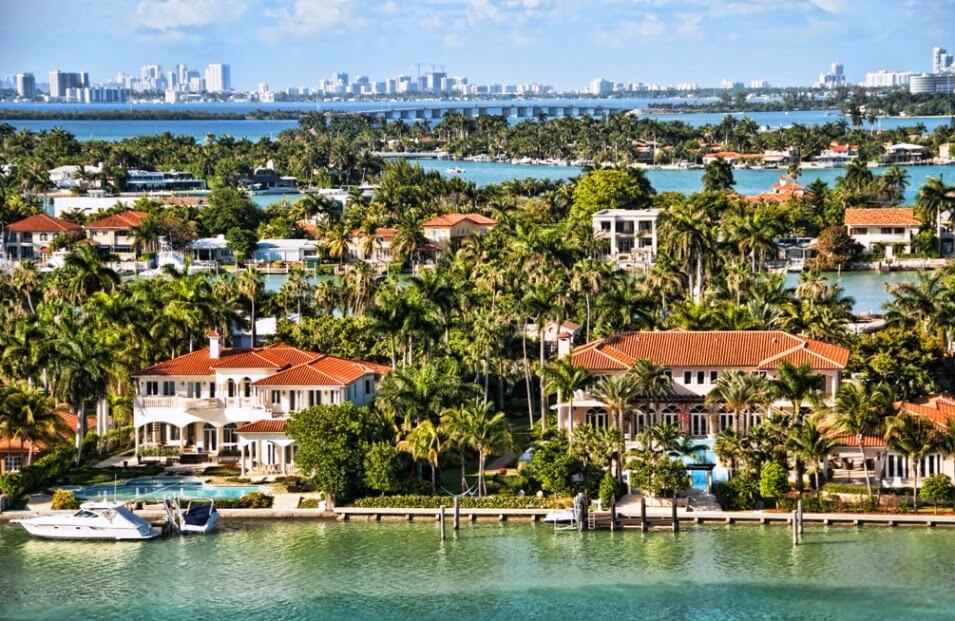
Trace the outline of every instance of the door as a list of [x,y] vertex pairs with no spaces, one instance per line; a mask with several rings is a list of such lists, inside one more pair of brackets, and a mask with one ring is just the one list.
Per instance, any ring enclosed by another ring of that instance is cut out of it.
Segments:
[[204,428],[204,447],[207,452],[217,451],[217,443],[218,429],[207,423]]

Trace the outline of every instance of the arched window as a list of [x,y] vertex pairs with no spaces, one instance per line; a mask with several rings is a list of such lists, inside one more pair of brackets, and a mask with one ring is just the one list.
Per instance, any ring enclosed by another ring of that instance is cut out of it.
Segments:
[[691,423],[690,430],[692,435],[699,436],[705,436],[708,432],[708,410],[703,406],[698,405],[692,409],[690,413],[691,417]]
[[669,424],[674,426],[678,425],[678,420],[676,408],[672,406],[666,406],[662,411],[660,417],[660,422]]
[[223,427],[223,445],[233,445],[237,443],[237,436],[236,432],[237,426],[235,423],[229,423]]
[[232,398],[236,396],[236,388],[235,381],[230,378],[227,384],[227,391],[228,397]]
[[605,409],[601,408],[589,408],[586,414],[586,422],[594,427],[598,429],[605,428],[608,426],[608,415]]
[[252,388],[251,381],[248,377],[242,378],[242,396],[246,398],[251,397],[251,392]]
[[720,407],[719,412],[719,431],[721,432],[733,428],[733,415],[727,411],[725,407]]

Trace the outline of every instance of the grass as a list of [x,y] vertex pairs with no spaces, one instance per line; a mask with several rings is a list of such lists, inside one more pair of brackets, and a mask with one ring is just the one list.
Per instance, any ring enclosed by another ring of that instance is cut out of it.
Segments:
[[87,466],[67,473],[64,478],[66,483],[72,485],[93,485],[113,482],[115,480],[123,480],[136,477],[147,477],[160,475],[164,470],[163,466],[153,465],[147,465],[138,467],[120,467],[96,469]]
[[203,476],[222,477],[236,477],[240,476],[241,472],[240,468],[231,466],[211,466],[204,469],[202,473]]

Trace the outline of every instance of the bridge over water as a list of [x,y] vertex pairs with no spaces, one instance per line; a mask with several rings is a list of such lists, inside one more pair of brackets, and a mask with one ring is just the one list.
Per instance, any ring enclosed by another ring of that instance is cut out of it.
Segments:
[[549,118],[564,117],[585,117],[605,118],[612,113],[626,111],[632,109],[632,105],[621,104],[616,106],[611,103],[598,105],[579,105],[561,104],[557,105],[525,104],[518,103],[505,105],[497,104],[492,105],[472,104],[429,102],[430,103],[404,105],[372,110],[363,110],[362,114],[378,114],[389,120],[439,120],[446,115],[454,113],[470,118],[487,115],[502,116],[512,120],[532,119],[544,116]]

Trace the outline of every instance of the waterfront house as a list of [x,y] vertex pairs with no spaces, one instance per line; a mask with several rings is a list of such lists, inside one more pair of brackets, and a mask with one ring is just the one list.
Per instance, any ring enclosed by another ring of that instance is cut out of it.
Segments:
[[57,167],[52,169],[48,172],[49,180],[56,189],[66,190],[96,188],[100,187],[100,180],[94,178],[103,173],[102,163],[98,165],[66,165]]
[[195,178],[191,172],[177,171],[147,171],[136,169],[131,169],[127,171],[124,183],[125,190],[131,192],[175,191],[206,190],[206,184],[204,180]]
[[370,239],[362,230],[356,229],[352,231],[348,240],[348,253],[351,261],[364,261],[377,268],[384,268],[393,261],[392,245],[398,229],[386,227],[380,227],[375,230]]
[[293,176],[281,176],[274,168],[271,159],[265,167],[255,168],[251,175],[237,179],[237,185],[241,188],[253,192],[276,193],[293,193],[297,192],[297,179]]
[[762,158],[763,165],[768,168],[777,167],[786,167],[793,164],[798,164],[800,161],[800,150],[796,147],[792,147],[782,150],[764,150]]
[[135,237],[132,230],[141,224],[150,215],[140,211],[125,211],[95,221],[85,225],[87,238],[96,244],[97,249],[104,253],[115,255],[120,262],[136,261]]
[[840,167],[845,166],[859,155],[858,145],[844,144],[833,140],[828,148],[823,150],[814,160],[815,163],[824,167]]
[[309,239],[264,239],[257,242],[253,255],[253,260],[259,262],[305,263],[310,260],[317,261],[317,244],[315,240]]
[[782,175],[778,179],[768,191],[747,198],[755,202],[762,202],[760,201],[782,203],[805,198],[807,194],[806,188],[799,184],[788,175]]
[[[628,372],[638,360],[646,359],[665,368],[672,379],[673,395],[661,402],[627,412],[623,418],[624,436],[629,442],[644,428],[664,421],[679,426],[685,434],[695,437],[711,437],[728,428],[737,427],[733,414],[724,407],[705,404],[705,398],[723,373],[734,370],[756,373],[772,378],[781,364],[787,362],[796,365],[808,364],[824,378],[820,398],[829,399],[838,391],[850,352],[842,347],[780,331],[695,331],[671,330],[629,332],[591,342],[573,349],[570,356],[573,363],[596,376]],[[556,405],[559,428],[570,430],[577,425],[588,423],[599,428],[616,424],[605,405],[593,397],[588,389],[574,394],[572,413],[566,396]],[[761,414],[753,411],[741,421],[741,432],[760,422]],[[786,407],[787,403],[779,402],[774,407]]]
[[37,214],[15,222],[6,227],[3,240],[5,253],[8,260],[16,262],[23,261],[41,261],[50,255],[49,244],[57,235],[82,231],[82,227],[75,223],[45,214]]
[[864,252],[874,252],[884,247],[885,257],[892,257],[895,252],[912,253],[911,243],[923,225],[914,215],[913,208],[850,208],[845,210],[844,220],[849,236],[863,247]]
[[928,158],[928,153],[925,147],[917,144],[909,143],[898,143],[885,146],[885,153],[882,158],[882,162],[888,164],[903,164],[920,163],[924,161]]
[[375,397],[380,380],[391,368],[376,364],[344,359],[280,344],[251,348],[226,348],[221,346],[219,333],[211,332],[207,347],[158,363],[135,374],[137,394],[134,400],[135,446],[164,447],[182,454],[205,455],[240,454],[243,469],[268,470],[294,463],[294,446],[268,440],[251,444],[240,442],[239,429],[250,423],[283,419],[301,409],[322,404],[338,404],[348,401],[360,405],[369,404]]
[[647,267],[654,262],[658,249],[657,222],[660,210],[652,209],[637,210],[619,209],[603,209],[592,214],[592,222],[595,238],[609,240],[609,245],[603,259],[613,261],[618,268],[625,269],[637,266]]
[[763,153],[742,153],[731,151],[719,151],[705,154],[702,159],[703,164],[706,165],[721,159],[735,167],[742,166],[746,166],[758,163],[762,161],[763,157]]
[[[52,448],[42,441],[33,442],[5,437],[0,434],[0,474],[19,471],[28,464],[34,461]],[[76,433],[77,417],[74,413],[66,412],[57,412],[57,416],[62,420],[62,442],[70,442]],[[97,421],[95,417],[87,417],[87,429],[98,430]],[[28,457],[32,451],[32,458]]]
[[474,213],[453,213],[443,215],[430,219],[422,224],[424,237],[440,249],[457,248],[463,240],[473,235],[485,235],[496,225],[496,221],[480,214]]
[[200,238],[193,241],[187,246],[187,252],[194,261],[217,263],[235,263],[235,258],[223,234],[220,234],[214,237]]

